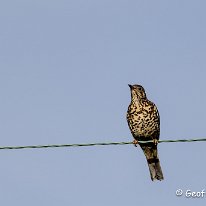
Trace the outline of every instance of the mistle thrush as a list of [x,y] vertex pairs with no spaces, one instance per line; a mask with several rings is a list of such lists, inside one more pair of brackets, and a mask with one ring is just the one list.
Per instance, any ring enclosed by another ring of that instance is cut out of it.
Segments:
[[[161,168],[157,150],[157,143],[159,139],[160,131],[160,119],[158,111],[156,105],[152,102],[148,100],[144,88],[140,85],[129,85],[131,92],[131,102],[128,108],[127,115],[127,119],[129,127],[134,138],[134,144],[139,144],[143,151],[146,157],[152,181],[156,179],[159,180],[163,180],[163,174]],[[153,141],[149,143],[138,143],[138,141],[148,141],[151,140]]]

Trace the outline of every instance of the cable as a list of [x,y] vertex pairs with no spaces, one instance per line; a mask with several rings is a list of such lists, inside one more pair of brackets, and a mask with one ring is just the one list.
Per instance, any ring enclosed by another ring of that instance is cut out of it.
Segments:
[[[124,145],[133,144],[133,142],[110,142],[106,143],[94,143],[76,144],[61,144],[55,145],[57,144],[51,145],[39,145],[21,146],[4,146],[0,147],[0,150],[20,149],[29,149],[46,148],[50,148],[67,147],[78,147],[95,146],[99,146],[116,145]],[[157,142],[162,143],[168,143],[185,142],[193,142],[202,141],[206,141],[206,138],[201,138],[203,139],[187,139],[169,140],[160,140]],[[152,140],[150,141],[140,141],[138,142],[143,144],[146,143],[153,142]]]

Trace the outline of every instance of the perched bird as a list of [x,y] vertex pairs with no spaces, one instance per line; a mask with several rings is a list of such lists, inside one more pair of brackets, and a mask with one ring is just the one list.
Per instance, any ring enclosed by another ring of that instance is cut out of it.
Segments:
[[[163,174],[161,168],[157,150],[157,144],[159,139],[160,131],[160,119],[158,111],[156,105],[152,102],[148,100],[144,88],[140,85],[129,85],[131,93],[131,102],[128,108],[127,117],[128,125],[135,140],[133,141],[134,145],[139,144],[143,151],[146,157],[152,181],[157,179],[158,180],[163,180]],[[152,139],[152,142],[146,143],[138,143],[138,141],[148,141]]]

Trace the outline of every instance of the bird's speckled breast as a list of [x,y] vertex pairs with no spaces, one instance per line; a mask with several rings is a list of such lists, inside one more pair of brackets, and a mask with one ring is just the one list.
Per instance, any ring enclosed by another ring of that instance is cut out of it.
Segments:
[[128,108],[127,117],[128,124],[135,139],[142,140],[143,136],[143,140],[149,139],[159,139],[160,123],[159,119],[159,115],[156,107],[153,103],[148,100],[141,103],[137,102],[131,102],[131,103]]

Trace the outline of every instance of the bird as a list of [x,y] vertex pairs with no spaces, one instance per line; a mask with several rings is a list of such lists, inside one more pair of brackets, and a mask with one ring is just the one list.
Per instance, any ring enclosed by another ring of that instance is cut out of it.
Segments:
[[[158,154],[157,146],[160,134],[160,118],[158,110],[154,103],[147,99],[147,96],[145,90],[142,86],[137,84],[133,85],[127,84],[130,88],[131,96],[131,101],[128,107],[127,114],[127,122],[133,137],[135,138],[133,142],[135,146],[139,145],[143,151],[147,161],[150,173],[151,179],[152,181],[156,180],[160,181],[164,179],[159,159]],[[141,143],[137,141],[150,141],[147,143]]]

